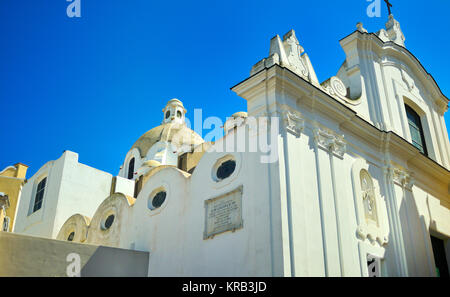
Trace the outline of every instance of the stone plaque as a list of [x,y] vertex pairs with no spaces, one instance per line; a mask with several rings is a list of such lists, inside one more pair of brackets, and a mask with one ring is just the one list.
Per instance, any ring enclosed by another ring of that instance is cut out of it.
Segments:
[[235,231],[235,230],[243,227],[242,212],[242,186],[233,191],[218,197],[211,199],[205,201],[205,228],[204,239],[212,238],[217,234],[229,231]]

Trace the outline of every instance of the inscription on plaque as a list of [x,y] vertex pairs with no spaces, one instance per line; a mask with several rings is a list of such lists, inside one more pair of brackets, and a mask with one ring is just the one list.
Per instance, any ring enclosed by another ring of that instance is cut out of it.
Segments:
[[211,238],[220,233],[228,231],[235,231],[235,230],[243,227],[242,212],[242,186],[237,189],[224,195],[205,201],[205,207],[206,211],[205,216],[205,228],[204,239]]

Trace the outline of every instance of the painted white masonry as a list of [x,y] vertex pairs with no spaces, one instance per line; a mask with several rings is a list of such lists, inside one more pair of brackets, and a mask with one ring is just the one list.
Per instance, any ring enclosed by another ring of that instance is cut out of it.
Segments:
[[[75,241],[101,244],[150,252],[149,276],[368,276],[367,256],[381,259],[381,276],[435,276],[435,267],[430,235],[445,239],[449,260],[450,216],[450,145],[443,116],[449,102],[433,79],[414,56],[405,47],[405,39],[398,22],[391,15],[385,29],[376,34],[367,32],[360,23],[356,31],[339,41],[347,57],[337,74],[320,84],[311,62],[293,31],[271,40],[269,56],[253,66],[249,78],[231,89],[248,102],[247,113],[236,113],[225,125],[225,136],[215,143],[214,147],[238,146],[232,139],[246,134],[247,147],[258,138],[272,139],[269,132],[251,126],[252,117],[268,116],[281,118],[280,128],[271,143],[278,160],[269,164],[260,161],[269,154],[236,149],[231,153],[212,151],[201,156],[192,174],[178,168],[178,157],[204,145],[194,132],[183,130],[185,109],[179,100],[170,100],[164,111],[163,124],[152,131],[163,131],[163,125],[175,125],[193,140],[175,144],[170,133],[163,138],[152,132],[128,152],[111,194],[111,175],[92,171],[88,183],[74,183],[86,175],[73,155],[66,152],[60,160],[46,164],[24,187],[15,231],[64,239],[73,231],[84,234],[77,235]],[[243,227],[205,239],[206,212],[205,201],[230,194],[241,196]],[[414,109],[421,117],[429,156],[422,154],[412,145],[404,104]],[[34,184],[48,173],[49,181],[42,211],[27,217]],[[227,178],[218,180],[215,171],[223,160],[236,161],[235,171]],[[152,207],[152,198],[160,191],[166,192],[166,199],[159,209]],[[134,177],[128,181],[128,164],[135,157]],[[103,228],[106,218],[114,214],[114,221],[109,229]],[[88,184],[90,191],[81,189]]]
[[[51,161],[46,164],[32,177],[27,182],[24,186],[17,213],[17,220],[13,232],[55,238],[65,221],[75,213],[81,213],[89,217],[93,216],[100,203],[110,194],[112,175],[87,166],[78,162],[78,154],[66,150],[61,157],[55,161]],[[42,208],[33,213],[32,210],[34,202],[37,184],[45,177],[47,177],[47,184],[45,190]]]

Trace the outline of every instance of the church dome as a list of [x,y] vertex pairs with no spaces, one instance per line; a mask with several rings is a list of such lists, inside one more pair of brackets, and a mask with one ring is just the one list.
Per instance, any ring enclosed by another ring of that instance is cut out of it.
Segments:
[[159,141],[163,141],[170,142],[176,146],[179,147],[183,145],[197,145],[202,143],[205,141],[200,136],[192,130],[188,128],[185,124],[173,123],[167,123],[154,128],[147,132],[138,139],[132,147],[132,149],[136,148],[139,150],[141,157],[145,157],[150,148]]
[[240,111],[242,112],[237,112],[232,115],[233,120],[234,119],[241,118],[246,118],[248,117],[248,113],[246,112]]
[[177,99],[171,99],[163,110],[164,118],[162,124],[148,131],[137,140],[131,149],[137,148],[139,151],[142,158],[146,156],[151,147],[160,141],[165,142],[169,142],[177,147],[189,145],[190,146],[195,146],[204,142],[203,138],[185,125],[185,115],[186,111],[181,101]]

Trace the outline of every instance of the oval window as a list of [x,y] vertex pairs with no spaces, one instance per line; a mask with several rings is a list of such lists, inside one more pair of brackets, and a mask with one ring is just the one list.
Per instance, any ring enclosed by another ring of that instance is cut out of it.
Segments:
[[181,111],[178,110],[177,112],[177,116],[178,118],[182,118],[182,114]]
[[236,166],[236,161],[234,160],[230,160],[223,162],[218,168],[216,174],[218,180],[222,180],[227,178],[232,175],[235,170]]
[[165,115],[165,117],[167,120],[170,116],[170,111],[167,111]]
[[166,198],[166,194],[167,195],[165,191],[160,191],[152,198],[151,203],[152,209],[155,209],[161,207],[161,206],[164,202]]
[[106,219],[103,224],[103,228],[101,229],[105,230],[109,229],[112,225],[114,221],[115,216],[113,215],[109,215]]
[[73,241],[75,233],[76,232],[71,232],[68,237],[67,240],[69,241]]

